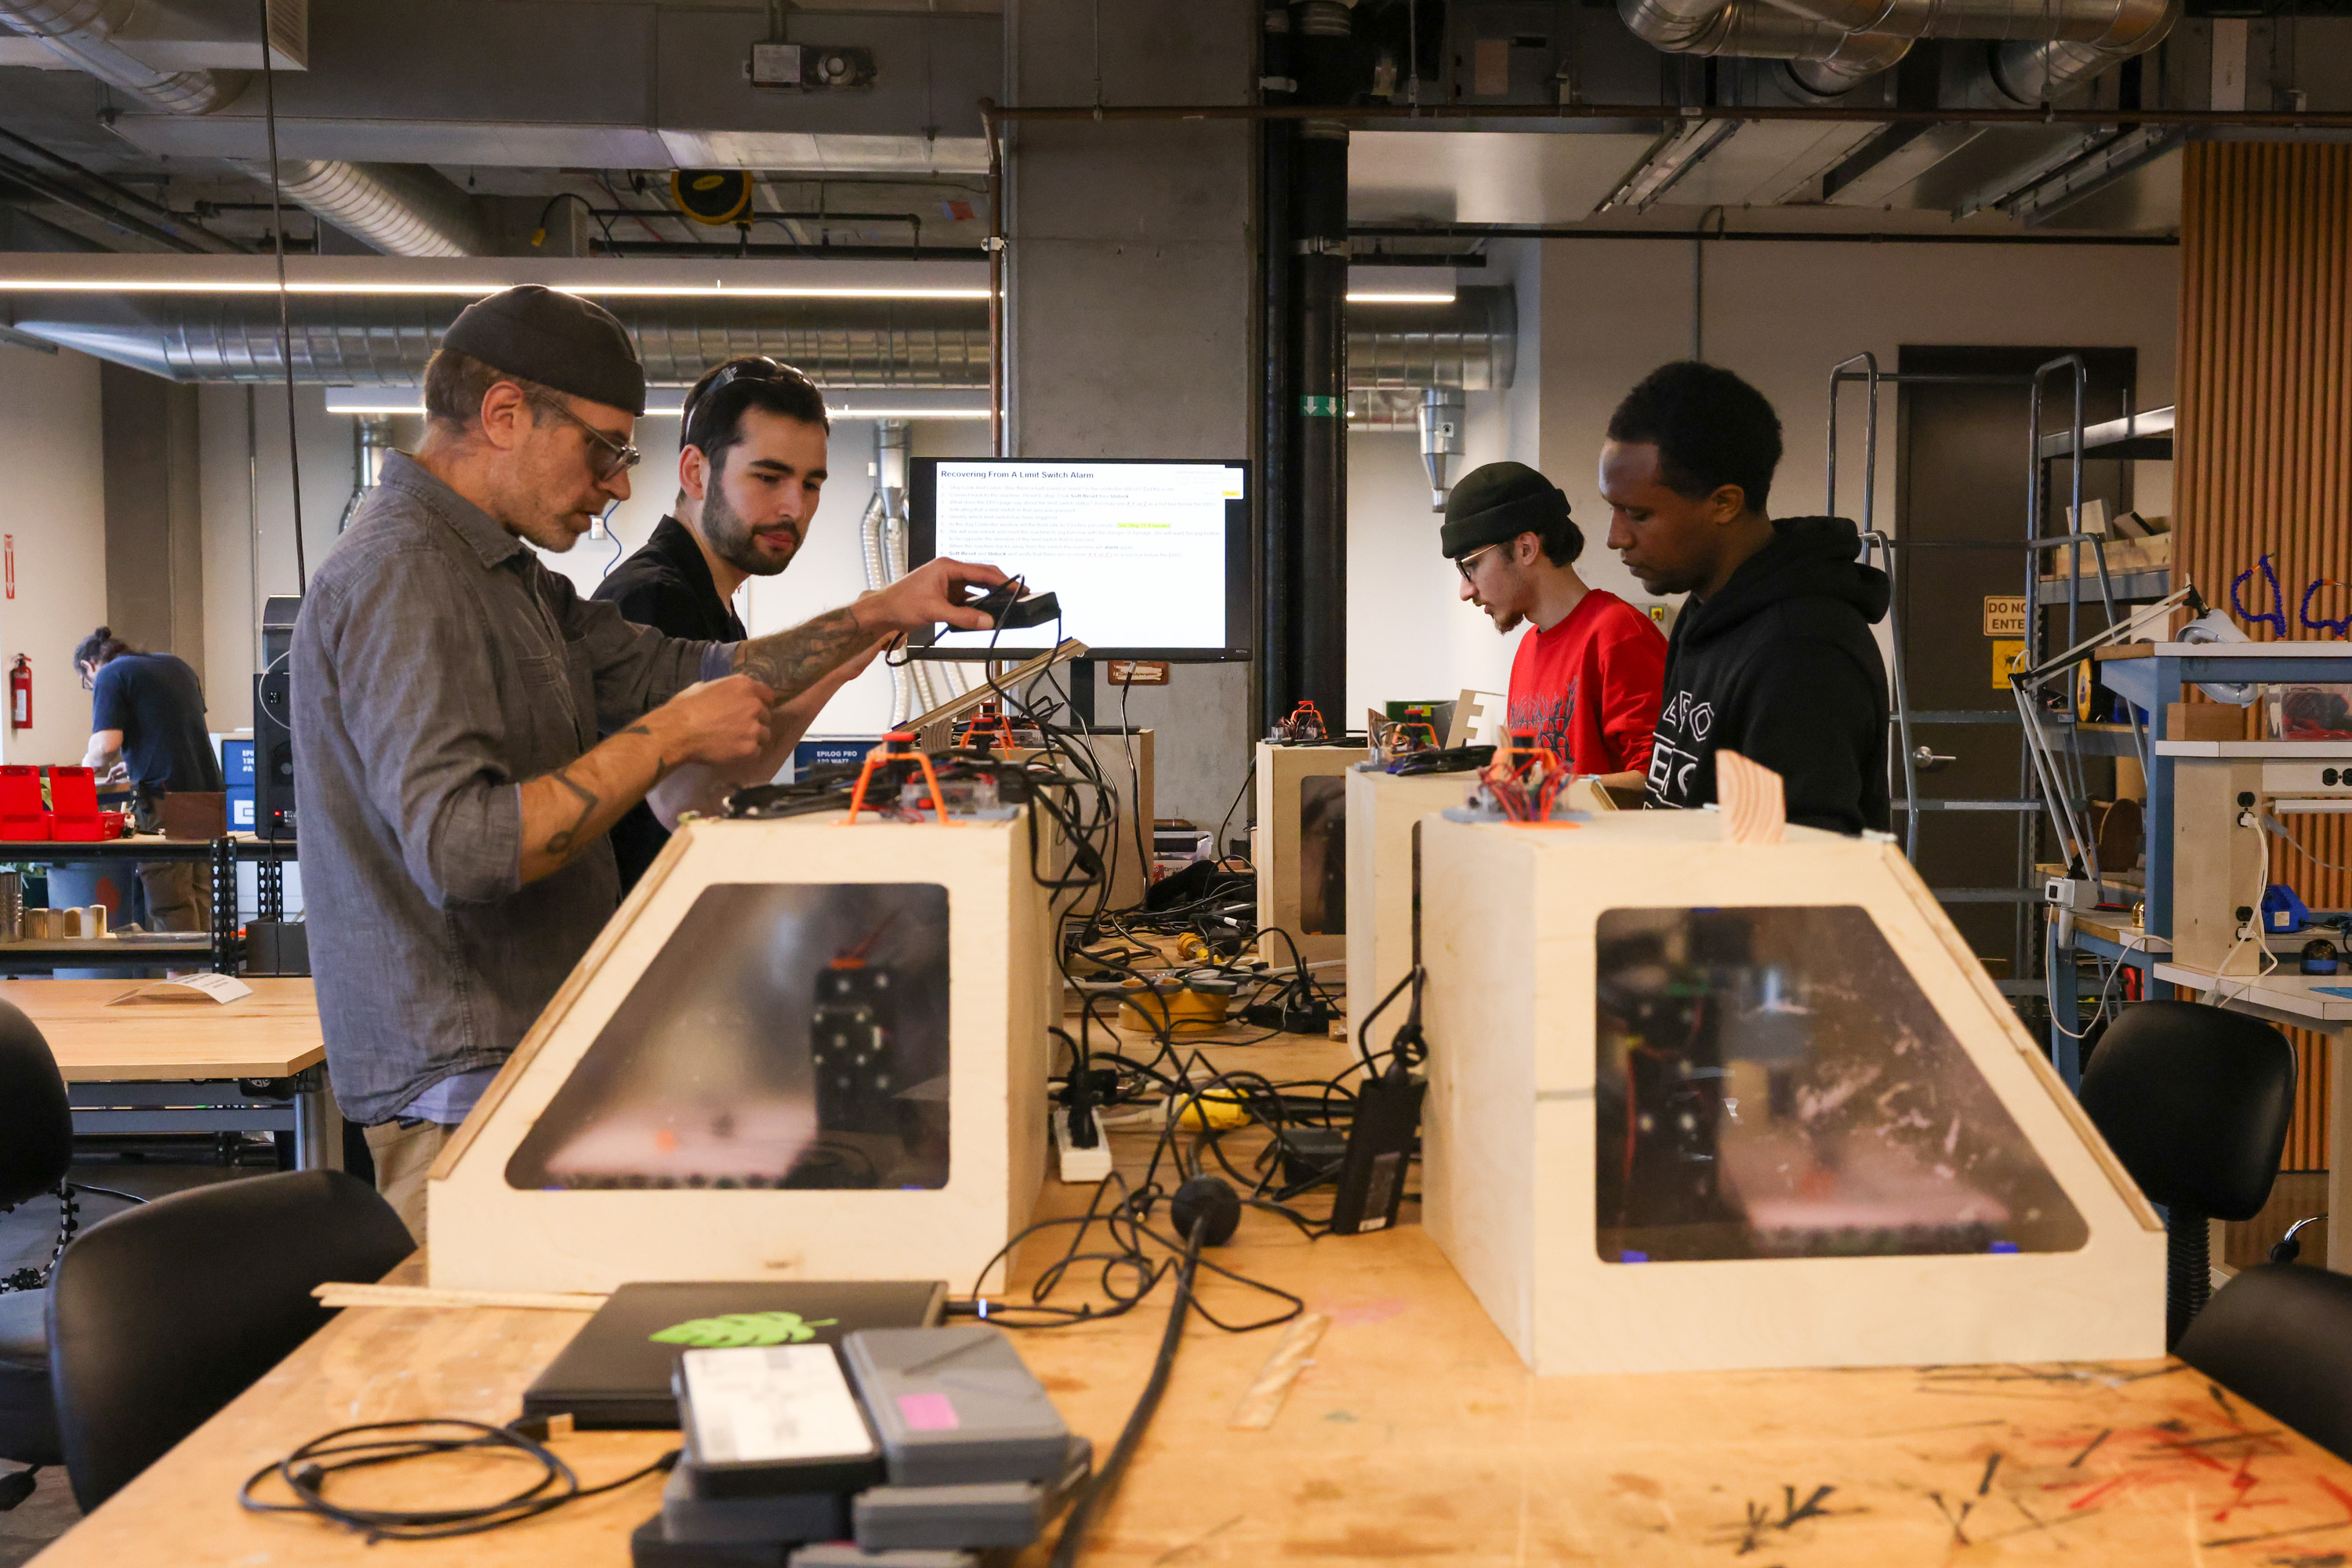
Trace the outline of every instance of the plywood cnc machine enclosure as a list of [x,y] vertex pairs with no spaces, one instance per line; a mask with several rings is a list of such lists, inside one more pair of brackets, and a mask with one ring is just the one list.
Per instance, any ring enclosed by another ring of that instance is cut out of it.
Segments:
[[773,821],[692,821],[681,829],[542,1015],[434,1172],[429,1186],[431,1283],[446,1288],[604,1291],[635,1279],[943,1279],[963,1290],[1031,1213],[1045,1173],[1048,1000],[1055,996],[1049,896],[1031,875],[1026,822],[847,825],[829,815]]
[[[1402,776],[1358,768],[1347,773],[1348,864],[1346,956],[1348,964],[1347,1018],[1351,1038],[1361,1028],[1367,1016],[1410,972],[1412,963],[1415,887],[1414,847],[1416,826],[1426,816],[1464,804],[1478,776],[1474,772]],[[1408,998],[1402,994],[1380,1018],[1378,1045],[1407,1016]]]
[[[1347,952],[1346,824],[1347,773],[1368,754],[1361,745],[1280,745],[1260,742],[1256,753],[1257,809],[1255,862],[1261,957],[1286,968],[1294,958],[1309,964],[1344,959]],[[1272,933],[1286,931],[1292,942]]]
[[1424,1120],[1424,1225],[1537,1373],[2123,1358],[2163,1352],[2165,1238],[2158,1221],[1909,866],[1891,846],[1790,826],[1780,845],[1726,844],[1717,813],[1651,811],[1545,828],[1423,820],[1423,884],[1431,1090]]

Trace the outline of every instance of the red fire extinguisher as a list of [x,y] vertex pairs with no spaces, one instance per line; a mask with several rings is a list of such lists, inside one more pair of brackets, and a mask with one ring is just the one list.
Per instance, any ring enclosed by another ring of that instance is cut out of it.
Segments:
[[28,730],[32,722],[32,699],[33,680],[28,656],[20,653],[16,658],[9,677],[10,699],[10,722],[13,730]]

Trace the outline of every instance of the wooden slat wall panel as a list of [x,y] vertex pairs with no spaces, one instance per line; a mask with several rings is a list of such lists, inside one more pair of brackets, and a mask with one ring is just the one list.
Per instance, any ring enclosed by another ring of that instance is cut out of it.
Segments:
[[[2315,579],[2352,581],[2352,145],[2199,142],[2185,150],[2175,500],[2176,561],[2216,607],[2230,607],[2231,581],[2242,571],[2255,574],[2242,593],[2248,611],[2283,613],[2288,638],[2324,638],[2332,633],[2301,624],[2303,590]],[[2292,1031],[2304,1070],[2284,1165],[2290,1169],[2322,1169],[2327,1163],[2328,1041],[2307,1031]],[[2352,906],[2352,878],[2281,845],[2273,847],[2273,878],[2294,886],[2313,906]],[[2325,816],[2289,822],[2309,856],[2336,866],[2352,865],[2352,820]],[[2352,587],[2321,587],[2311,606],[2315,618],[2352,616]],[[2259,570],[2267,552],[2281,589],[2274,604]],[[2271,625],[2245,625],[2257,640],[2275,640]]]

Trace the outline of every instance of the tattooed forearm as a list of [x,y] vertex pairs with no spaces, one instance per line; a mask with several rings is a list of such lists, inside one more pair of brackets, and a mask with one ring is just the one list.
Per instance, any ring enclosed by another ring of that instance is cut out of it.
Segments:
[[551,835],[543,846],[545,853],[557,857],[567,856],[586,836],[585,828],[601,803],[600,795],[571,777],[569,770],[559,768],[549,777],[571,793],[580,803],[578,815],[569,826]]
[[860,627],[853,609],[842,608],[824,615],[791,630],[739,644],[735,669],[772,688],[782,700],[791,700],[876,640],[876,633]]
[[[658,784],[671,773],[678,764],[667,756],[657,752],[656,772],[652,783]],[[653,730],[647,725],[641,722],[619,731],[617,734],[653,738]]]
[[587,852],[649,789],[683,763],[684,756],[668,756],[664,727],[656,716],[617,732],[582,756],[521,784],[520,879],[525,885],[556,873]]

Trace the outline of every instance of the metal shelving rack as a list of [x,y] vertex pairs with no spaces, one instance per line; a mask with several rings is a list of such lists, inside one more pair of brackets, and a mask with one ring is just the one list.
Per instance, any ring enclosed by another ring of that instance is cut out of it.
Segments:
[[0,941],[0,975],[56,968],[147,968],[174,961],[198,961],[217,973],[236,973],[243,955],[237,919],[236,867],[246,862],[257,866],[260,920],[283,919],[283,863],[299,858],[294,842],[260,840],[243,834],[207,840],[178,840],[140,837],[88,842],[0,841],[0,862],[55,865],[105,861],[207,861],[215,873],[214,925],[209,932],[176,932],[55,941]]
[[[2144,726],[2135,711],[2128,725],[2085,725],[2068,713],[2062,724],[2044,720],[2045,732],[2061,731],[2076,780],[2084,756],[2135,757],[2140,762],[2147,793],[2140,887],[2116,881],[2118,902],[2140,901],[2147,909],[2145,930],[2134,936],[2127,918],[2104,922],[2053,914],[2045,933],[2051,1058],[2069,1087],[2078,1085],[2083,1057],[2079,954],[2091,953],[2106,966],[2112,980],[2120,965],[2141,971],[2144,984],[2154,965],[2168,957],[2172,767],[2156,752],[2155,742],[2163,738],[2167,707],[2180,692],[2177,679],[2167,691],[2162,678],[2178,667],[2160,662],[2157,705]],[[2034,476],[2037,494],[2047,494],[2050,464],[2069,461],[2075,517],[2079,518],[2082,477],[2084,462],[2171,460],[2176,411],[2168,405],[2063,432],[2037,437]],[[2102,584],[2107,626],[2123,618],[2116,608],[2162,600],[2172,592],[2171,566],[2107,574],[2101,551]],[[2037,633],[2042,613],[2061,602],[2080,604],[2080,561],[2065,575],[2041,576],[2038,554],[2029,590]],[[2065,647],[2080,641],[2075,615],[2070,610]],[[2105,889],[2105,870],[2094,864],[2083,868]]]
[[[2072,547],[2079,558],[2063,602],[2070,629],[2079,622],[2082,598],[2081,551],[2088,547],[2109,621],[2116,600],[2105,562],[2104,540],[2075,530],[2053,535],[2042,532],[2050,452],[2061,458],[2089,451],[2092,429],[2084,422],[2088,367],[2079,355],[2067,354],[2038,367],[2032,374],[1885,373],[1873,353],[1863,353],[1837,363],[1830,375],[1825,510],[1835,516],[1840,452],[1840,391],[1850,383],[1867,388],[1861,530],[1866,553],[1880,557],[1890,578],[1891,702],[1888,761],[1890,798],[1903,823],[1900,837],[1906,857],[1916,860],[1920,817],[1933,812],[1974,811],[2011,814],[2018,822],[2013,880],[2008,885],[1930,888],[1943,904],[2002,903],[2016,907],[2011,976],[1996,982],[2005,995],[2042,995],[2046,984],[2037,973],[2041,944],[2033,940],[2032,907],[2042,901],[2034,870],[2038,820],[2043,808],[2030,744],[2021,744],[2019,787],[2014,797],[1980,799],[1922,796],[1917,776],[1933,759],[1913,738],[1914,723],[2016,725],[2021,720],[2015,708],[1915,711],[1910,706],[1905,664],[1898,553],[1906,549],[2019,551],[2023,562],[2031,625],[2039,630],[2041,552],[2054,547]],[[1875,488],[1881,387],[1927,384],[2008,385],[2031,389],[2028,510],[2023,535],[2014,540],[1925,541],[1893,538],[1875,525]],[[2066,429],[2046,437],[2042,429],[2043,387],[2060,371],[2072,371],[2073,416]],[[2073,466],[2074,517],[2080,517],[2081,464]]]

